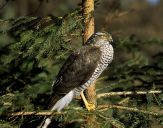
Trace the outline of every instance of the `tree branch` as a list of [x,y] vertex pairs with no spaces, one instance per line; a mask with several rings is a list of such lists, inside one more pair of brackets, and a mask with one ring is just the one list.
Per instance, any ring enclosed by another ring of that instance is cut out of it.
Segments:
[[102,93],[97,95],[97,98],[106,97],[114,96],[127,95],[139,95],[152,94],[160,94],[163,92],[160,90],[153,90],[149,91],[130,91],[116,92]]
[[[68,108],[64,110],[66,111],[60,112],[50,112],[52,111],[48,112],[50,111],[38,112],[17,112],[9,113],[7,114],[6,112],[6,116],[31,116],[29,115],[43,116],[58,115],[63,115],[68,113],[68,110],[72,110],[72,109],[77,111],[82,110],[84,109],[80,107],[75,107],[73,108]],[[137,108],[128,107],[119,105],[99,105],[96,110],[99,111],[104,111],[110,109],[114,109],[125,110],[130,111],[137,112],[141,113],[155,116],[159,116],[163,114],[162,112],[155,112],[143,110],[141,110]]]
[[12,116],[28,116],[33,115],[40,116],[44,116],[57,115],[63,115],[67,113],[66,111],[64,112],[53,112],[49,111],[39,112],[32,111],[34,112],[16,112],[10,113],[7,115]]
[[163,115],[163,113],[153,112],[151,111],[141,110],[137,108],[125,107],[126,106],[114,105],[100,105],[99,104],[98,109],[102,111],[110,109],[117,109],[130,111],[137,112],[150,115],[156,116],[160,116],[162,113]]

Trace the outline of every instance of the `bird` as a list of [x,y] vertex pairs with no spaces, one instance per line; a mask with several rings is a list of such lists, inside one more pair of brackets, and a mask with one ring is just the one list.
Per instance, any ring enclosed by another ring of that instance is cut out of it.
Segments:
[[[88,87],[92,85],[107,67],[111,62],[112,62],[113,58],[114,51],[111,43],[113,42],[112,35],[107,32],[103,31],[105,32],[97,32],[92,35],[81,48],[78,49],[71,53],[61,68],[55,80],[52,85],[52,94],[50,99],[48,105],[47,109],[50,109],[50,111],[56,111],[60,112],[63,108],[69,104],[75,96],[81,96],[88,111],[95,109],[95,105],[92,103],[88,103],[83,93],[84,90]],[[45,117],[43,121],[41,123],[38,128],[47,128],[51,122],[51,117]]]

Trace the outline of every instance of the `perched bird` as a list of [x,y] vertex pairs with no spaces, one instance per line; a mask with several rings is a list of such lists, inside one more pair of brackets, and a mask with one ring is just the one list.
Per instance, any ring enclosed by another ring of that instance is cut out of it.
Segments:
[[[76,96],[81,95],[86,107],[89,111],[93,109],[95,109],[95,105],[93,104],[88,103],[85,98],[83,92],[89,86],[96,81],[96,80],[108,65],[112,62],[113,58],[113,52],[114,54],[113,48],[111,44],[113,41],[111,35],[106,32],[97,32],[91,36],[85,44],[85,45],[75,51],[71,54],[63,65],[59,72],[57,76],[56,81],[54,81],[52,86],[53,88],[53,92],[50,101],[48,105],[48,109],[52,111],[57,110],[55,111],[60,111],[71,102],[74,96]],[[47,128],[51,121],[51,117],[45,117],[44,121],[42,122],[38,128]]]

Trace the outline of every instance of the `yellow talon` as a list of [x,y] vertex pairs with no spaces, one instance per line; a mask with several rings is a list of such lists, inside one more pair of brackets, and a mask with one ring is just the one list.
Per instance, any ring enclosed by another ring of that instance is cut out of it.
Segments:
[[88,111],[96,110],[95,109],[95,105],[92,103],[87,103],[89,104],[85,105]]
[[81,99],[82,98],[84,103],[87,110],[90,111],[95,110],[95,105],[92,103],[88,103],[88,102],[85,97],[83,93],[83,90],[80,95],[81,95]]

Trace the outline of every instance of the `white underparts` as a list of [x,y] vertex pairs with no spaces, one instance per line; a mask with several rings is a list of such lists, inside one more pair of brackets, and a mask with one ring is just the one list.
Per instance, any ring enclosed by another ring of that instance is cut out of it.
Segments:
[[[82,91],[83,91],[88,88],[91,84],[95,82],[96,80],[107,67],[109,63],[110,64],[113,58],[113,52],[114,54],[113,48],[108,42],[104,42],[105,44],[100,49],[102,53],[99,64],[97,66],[94,72],[88,81],[79,87],[78,86],[75,90],[75,95],[81,94],[79,93]],[[98,34],[100,34],[99,32]]]

